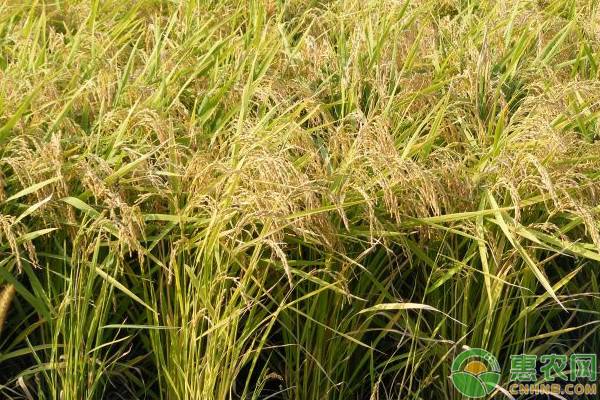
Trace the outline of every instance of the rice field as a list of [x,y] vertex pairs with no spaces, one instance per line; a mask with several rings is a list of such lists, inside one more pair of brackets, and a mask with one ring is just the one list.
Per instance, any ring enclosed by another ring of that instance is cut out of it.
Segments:
[[[138,0],[5,0],[0,2],[0,399],[39,400],[147,399],[152,400],[441,400],[466,398],[451,381],[453,359],[465,349],[483,348],[496,358],[503,375],[484,399],[574,398],[563,394],[511,395],[512,354],[600,354],[600,3],[596,0]],[[597,393],[575,398],[597,399]]]

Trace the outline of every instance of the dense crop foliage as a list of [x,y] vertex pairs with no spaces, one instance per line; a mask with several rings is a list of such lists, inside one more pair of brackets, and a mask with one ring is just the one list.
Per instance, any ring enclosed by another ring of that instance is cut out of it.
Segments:
[[464,346],[485,348],[495,355],[506,372],[510,353],[600,353],[600,206],[600,5],[596,0],[426,1],[376,0],[272,0],[8,1],[0,5],[0,393],[2,399],[295,399],[460,399],[448,378],[452,359]]

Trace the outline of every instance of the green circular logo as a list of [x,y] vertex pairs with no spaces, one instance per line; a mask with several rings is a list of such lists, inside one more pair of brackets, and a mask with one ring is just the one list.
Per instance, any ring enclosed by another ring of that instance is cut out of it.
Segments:
[[456,388],[460,393],[469,398],[481,398],[491,393],[499,382],[501,377],[500,372],[500,368],[497,360],[492,354],[485,350],[478,348],[474,348],[461,352],[454,360],[451,367],[451,374],[450,378]]

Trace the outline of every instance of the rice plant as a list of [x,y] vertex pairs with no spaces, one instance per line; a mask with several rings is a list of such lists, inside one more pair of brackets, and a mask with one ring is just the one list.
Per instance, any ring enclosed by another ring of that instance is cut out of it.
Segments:
[[241,399],[319,400],[464,399],[451,380],[453,358],[466,348],[484,348],[498,360],[503,376],[488,398],[564,398],[564,394],[514,395],[509,391],[512,354],[600,354],[600,3],[595,0],[245,0],[96,0],[0,1],[0,398],[57,400],[108,399],[212,400]]

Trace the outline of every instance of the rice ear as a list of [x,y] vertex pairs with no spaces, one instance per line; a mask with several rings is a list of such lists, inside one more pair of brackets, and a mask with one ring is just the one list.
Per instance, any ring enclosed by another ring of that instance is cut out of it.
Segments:
[[14,284],[7,284],[0,293],[0,332],[2,331],[6,317],[10,308],[11,303],[15,295],[16,290]]

